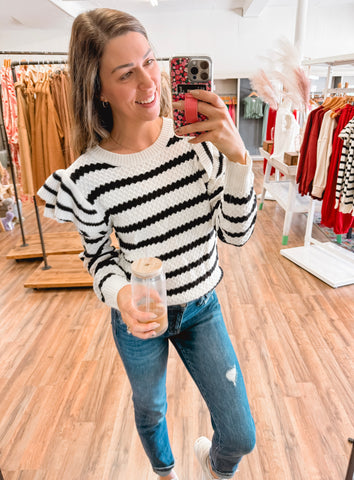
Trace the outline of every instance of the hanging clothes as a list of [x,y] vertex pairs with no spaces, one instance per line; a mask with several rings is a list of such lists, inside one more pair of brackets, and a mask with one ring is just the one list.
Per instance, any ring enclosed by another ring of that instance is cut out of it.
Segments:
[[[275,109],[269,108],[267,126],[266,132],[266,136],[265,140],[269,141],[274,140],[274,133],[276,118],[277,112]],[[266,169],[267,163],[267,159],[264,158],[263,165],[263,172],[264,174]],[[273,166],[271,170],[271,175],[275,173],[275,170]],[[272,147],[271,154],[273,153],[274,145]]]
[[35,192],[33,183],[32,168],[31,138],[31,133],[30,108],[30,104],[27,100],[27,86],[23,82],[18,82],[15,84],[18,109],[18,125],[19,147],[20,161],[21,165],[22,187],[24,193],[33,196]]
[[18,131],[17,122],[18,113],[17,112],[17,101],[16,97],[13,77],[11,67],[6,63],[1,69],[0,73],[1,79],[2,103],[2,108],[4,120],[4,124],[6,131],[11,153],[11,160],[14,166],[16,176],[16,180],[21,186],[21,169],[19,157]]
[[18,117],[15,121],[18,125],[18,134],[19,156],[22,174],[22,187],[24,192],[33,196],[50,174],[54,171],[62,168],[66,168],[75,160],[70,143],[70,136],[72,121],[68,108],[69,96],[68,76],[66,71],[58,69],[55,73],[50,65],[39,65],[24,69],[23,65],[17,73],[16,91],[18,100]]
[[263,113],[264,103],[259,96],[252,96],[252,94],[243,99],[244,109],[244,118],[247,119],[259,119],[263,117]]
[[343,140],[343,147],[339,165],[336,188],[336,202],[335,207],[342,213],[346,213],[354,215],[354,118],[352,118],[347,125],[338,136]]
[[311,196],[316,199],[322,199],[323,193],[326,186],[328,174],[328,170],[332,151],[332,147],[334,130],[337,124],[336,118],[332,117],[332,111],[328,110],[324,115],[321,127],[317,144],[317,161],[315,173],[313,181]]
[[267,140],[267,136],[266,138],[267,132],[267,126],[268,122],[269,110],[270,109],[269,104],[266,103],[264,107],[263,121],[262,124],[262,138],[261,140],[263,145],[263,141]]
[[63,131],[63,151],[65,162],[65,166],[66,168],[74,162],[75,156],[71,144],[71,132],[72,120],[68,104],[68,100],[70,96],[69,78],[67,70],[58,70],[52,74],[51,74],[49,79],[50,83],[50,90],[52,95],[54,106],[58,115],[60,124]]
[[271,157],[279,161],[283,162],[285,152],[292,152],[296,150],[296,142],[300,129],[291,108],[292,107],[290,99],[285,99],[278,109],[276,117],[274,133],[274,148]]
[[316,170],[317,154],[317,147],[319,135],[324,115],[326,111],[322,106],[310,112],[306,125],[300,150],[296,181],[299,185],[299,193],[302,195],[306,195],[312,192],[312,185]]

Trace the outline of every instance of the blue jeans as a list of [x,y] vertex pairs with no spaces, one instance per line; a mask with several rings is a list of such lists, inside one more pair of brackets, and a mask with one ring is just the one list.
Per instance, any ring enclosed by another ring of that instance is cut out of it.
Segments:
[[255,427],[250,411],[244,383],[237,358],[225,326],[216,293],[214,291],[196,300],[183,305],[168,307],[169,328],[162,336],[146,340],[142,340],[127,333],[127,328],[118,310],[112,309],[112,323],[114,339],[123,362],[132,387],[136,426],[144,448],[155,473],[161,476],[167,476],[175,464],[169,441],[166,420],[167,403],[166,396],[166,369],[170,339],[199,389],[209,409],[214,432],[210,454],[212,469],[223,478],[232,478],[243,455],[249,453],[255,445]]

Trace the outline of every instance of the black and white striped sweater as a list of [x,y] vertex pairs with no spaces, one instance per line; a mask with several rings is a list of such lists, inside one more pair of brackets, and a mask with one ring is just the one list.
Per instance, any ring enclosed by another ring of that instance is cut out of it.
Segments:
[[[117,292],[130,281],[132,261],[144,256],[158,257],[163,261],[167,284],[168,305],[180,304],[193,300],[212,290],[222,278],[222,271],[218,264],[217,245],[217,235],[222,241],[239,246],[243,245],[252,234],[256,217],[256,198],[253,188],[253,176],[250,158],[246,165],[230,162],[210,144],[190,145],[188,141],[174,136],[171,120],[164,118],[162,130],[156,142],[148,148],[138,153],[121,155],[107,151],[98,146],[88,151],[77,159],[68,169],[55,171],[37,193],[46,202],[45,215],[60,222],[73,222],[79,231],[84,249],[81,255],[86,267],[94,279],[94,290],[98,297],[109,306],[117,308]],[[113,230],[121,247],[117,249],[110,244]]]

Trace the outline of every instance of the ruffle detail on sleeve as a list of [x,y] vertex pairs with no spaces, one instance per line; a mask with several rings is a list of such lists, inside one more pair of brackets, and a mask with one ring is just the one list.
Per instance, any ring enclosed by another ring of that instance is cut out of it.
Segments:
[[88,202],[68,175],[66,170],[61,169],[56,171],[51,175],[47,179],[43,186],[39,189],[37,193],[45,202],[44,216],[54,219],[61,223],[68,222],[72,222],[78,227],[79,231],[85,231],[97,228],[103,227],[105,223],[102,214],[99,213],[92,204]]

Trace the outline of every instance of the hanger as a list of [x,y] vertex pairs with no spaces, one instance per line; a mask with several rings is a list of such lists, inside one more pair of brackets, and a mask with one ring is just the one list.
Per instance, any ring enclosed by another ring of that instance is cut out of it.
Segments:
[[247,96],[249,97],[253,97],[254,96],[258,97],[258,94],[254,91],[253,91]]

